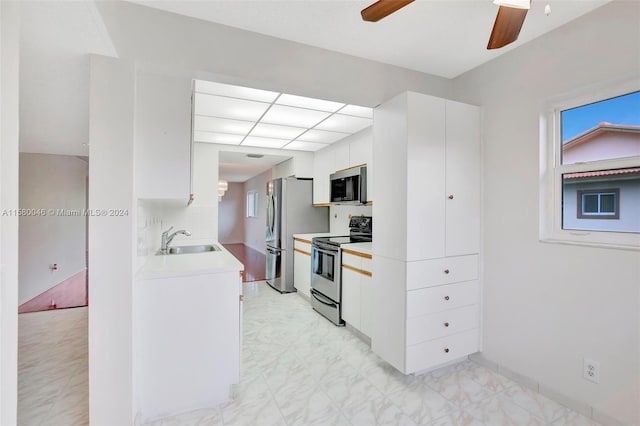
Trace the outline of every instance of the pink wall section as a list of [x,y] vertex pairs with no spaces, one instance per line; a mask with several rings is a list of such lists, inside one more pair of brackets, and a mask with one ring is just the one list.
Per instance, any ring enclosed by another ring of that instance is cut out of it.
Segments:
[[57,309],[81,306],[87,306],[87,288],[86,284],[87,276],[85,269],[72,276],[30,300],[19,306],[19,313],[33,312],[53,309],[52,300]]

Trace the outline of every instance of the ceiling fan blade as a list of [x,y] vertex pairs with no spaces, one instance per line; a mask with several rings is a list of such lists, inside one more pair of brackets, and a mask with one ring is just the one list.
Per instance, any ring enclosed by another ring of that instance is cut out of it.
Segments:
[[523,9],[501,6],[500,5],[488,44],[486,49],[497,49],[505,46],[517,40],[519,34],[528,11],[528,9]]
[[378,1],[369,6],[361,11],[361,15],[363,20],[371,22],[376,22],[385,17],[393,13],[403,7],[414,1],[415,0],[378,0]]

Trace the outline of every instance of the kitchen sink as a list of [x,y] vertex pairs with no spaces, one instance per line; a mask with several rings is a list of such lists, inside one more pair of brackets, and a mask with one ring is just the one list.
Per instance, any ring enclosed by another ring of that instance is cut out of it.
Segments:
[[[182,254],[201,253],[217,251],[220,251],[220,248],[216,245],[191,245],[189,246],[175,246],[169,247],[166,254],[171,255]],[[164,254],[160,252],[159,254]]]

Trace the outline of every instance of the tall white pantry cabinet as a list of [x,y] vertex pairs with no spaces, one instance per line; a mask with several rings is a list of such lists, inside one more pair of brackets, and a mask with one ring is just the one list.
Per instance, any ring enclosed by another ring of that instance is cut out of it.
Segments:
[[373,127],[373,156],[376,163],[375,180],[379,196],[373,206],[375,221],[375,237],[373,241],[373,325],[371,333],[373,351],[400,371],[407,374],[429,370],[479,351],[480,299],[479,281],[480,215],[480,107],[406,91],[376,108]]

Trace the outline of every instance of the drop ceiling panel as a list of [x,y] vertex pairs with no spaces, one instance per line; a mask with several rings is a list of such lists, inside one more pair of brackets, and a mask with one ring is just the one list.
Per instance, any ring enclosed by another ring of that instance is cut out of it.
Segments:
[[297,140],[290,143],[283,147],[283,149],[289,150],[312,151],[316,151],[329,146],[326,144],[310,142],[306,142]]
[[283,94],[274,102],[277,104],[322,111],[331,112],[336,112],[346,104],[329,101],[305,97],[287,94]]
[[215,117],[249,121],[257,121],[269,107],[269,103],[258,102],[247,100],[199,93],[195,98],[195,104],[194,111],[196,115],[201,115]]
[[316,126],[316,129],[322,130],[337,131],[347,133],[355,133],[369,126],[372,124],[372,120],[360,117],[340,114],[335,114]]
[[269,103],[273,102],[280,93],[250,88],[200,80],[196,80],[195,85],[195,92],[243,99],[244,99]]
[[338,112],[341,114],[343,114],[373,119],[373,109],[371,108],[354,105],[347,105]]
[[306,128],[295,127],[270,124],[262,123],[258,123],[249,135],[256,136],[272,138],[292,140],[304,132]]
[[332,113],[306,109],[296,108],[287,106],[277,105],[273,105],[260,121],[267,123],[309,128],[314,126],[329,116]]
[[194,118],[194,130],[199,131],[204,131],[240,135],[244,136],[247,135],[254,125],[254,122],[248,121],[236,120],[196,115]]
[[266,138],[262,137],[251,136],[247,136],[242,143],[243,146],[248,146],[268,148],[281,148],[289,142],[289,140],[283,139]]
[[328,131],[312,129],[306,132],[297,138],[297,140],[311,142],[330,144],[338,141],[350,135],[347,133],[343,133]]

